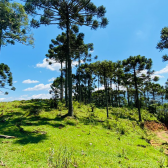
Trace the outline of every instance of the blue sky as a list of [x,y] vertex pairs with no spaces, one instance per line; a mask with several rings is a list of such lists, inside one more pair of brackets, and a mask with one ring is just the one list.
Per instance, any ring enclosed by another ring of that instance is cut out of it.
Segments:
[[[168,53],[167,49],[161,52],[155,48],[160,39],[160,32],[162,28],[168,26],[168,20],[166,15],[165,17],[165,11],[167,11],[168,1],[166,0],[147,0],[149,1],[141,0],[92,0],[97,6],[104,5],[107,11],[106,16],[109,21],[107,28],[103,29],[92,30],[86,26],[80,27],[80,32],[85,33],[85,43],[94,43],[94,49],[93,56],[98,55],[98,60],[102,61],[105,60],[111,60],[114,62],[118,60],[122,60],[127,58],[130,56],[142,55],[153,60],[153,70],[155,70],[157,75],[161,76],[159,83],[163,85],[166,81],[168,77],[168,62],[162,62],[162,55]],[[62,30],[58,29],[56,24],[51,26],[42,26],[37,29],[32,29],[35,40],[35,48],[17,43],[13,46],[9,45],[2,48],[0,55],[0,61],[3,63],[8,64],[13,74],[14,86],[16,87],[16,91],[9,91],[9,95],[0,95],[0,101],[7,101],[37,98],[49,98],[48,90],[50,89],[51,79],[59,76],[60,74],[59,70],[60,66],[59,64],[52,65],[51,68],[45,61],[45,55],[48,51],[48,47],[52,39],[62,32]],[[20,2],[19,0],[15,2]]]

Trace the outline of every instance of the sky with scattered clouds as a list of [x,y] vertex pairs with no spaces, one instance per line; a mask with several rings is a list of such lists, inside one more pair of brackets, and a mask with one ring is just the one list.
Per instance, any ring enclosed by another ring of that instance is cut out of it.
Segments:
[[[110,22],[106,29],[102,29],[92,30],[86,26],[80,27],[80,32],[85,33],[85,43],[94,43],[94,50],[91,55],[95,56],[98,55],[98,60],[102,61],[105,60],[110,60],[114,61],[126,59],[130,56],[142,55],[153,60],[153,70],[155,70],[155,75],[160,77],[160,84],[164,85],[168,77],[168,62],[162,62],[162,55],[168,53],[167,49],[160,52],[155,48],[160,39],[160,33],[162,28],[168,26],[168,22],[164,11],[167,11],[168,1],[166,0],[147,0],[149,1],[141,0],[92,0],[97,6],[104,5],[107,11],[106,16]],[[35,40],[35,48],[16,43],[16,45],[12,46],[10,45],[3,47],[0,53],[0,59],[2,63],[8,64],[13,74],[14,86],[16,87],[16,91],[9,91],[9,95],[0,94],[0,101],[25,100],[33,98],[50,98],[49,89],[52,82],[56,77],[60,76],[60,64],[53,61],[53,65],[49,65],[44,54],[47,54],[51,39],[53,39],[64,30],[59,30],[56,24],[51,26],[42,26],[37,29],[32,29]],[[73,72],[75,72],[75,66],[73,66]],[[17,2],[22,2],[18,0],[13,0]],[[77,64],[73,61],[73,65]],[[1,90],[5,92],[7,90]]]

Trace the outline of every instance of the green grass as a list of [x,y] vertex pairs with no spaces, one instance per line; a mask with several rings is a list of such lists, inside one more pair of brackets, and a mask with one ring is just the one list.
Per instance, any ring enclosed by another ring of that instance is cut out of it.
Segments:
[[[0,114],[4,113],[0,118],[0,134],[14,136],[17,138],[13,139],[0,139],[0,166],[2,162],[9,168],[13,168],[17,167],[26,168],[58,167],[62,168],[66,167],[93,168],[121,168],[157,168],[167,166],[167,156],[163,154],[163,151],[158,148],[156,149],[149,144],[148,141],[151,137],[147,131],[139,126],[138,117],[138,113],[136,109],[118,108],[109,108],[110,119],[106,120],[106,110],[95,108],[94,113],[90,112],[92,107],[82,105],[80,109],[78,103],[74,101],[74,110],[75,118],[70,117],[62,118],[59,116],[66,114],[68,110],[63,107],[61,111],[49,108],[45,101],[40,102],[36,101],[13,101],[15,102],[0,103]],[[156,120],[156,118],[143,109],[142,114],[143,120]]]

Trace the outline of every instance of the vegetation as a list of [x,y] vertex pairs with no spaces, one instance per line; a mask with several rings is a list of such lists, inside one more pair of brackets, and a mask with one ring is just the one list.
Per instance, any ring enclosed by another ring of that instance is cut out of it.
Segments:
[[[0,166],[13,167],[51,167],[59,168],[82,167],[136,167],[140,168],[151,167],[168,167],[168,159],[165,153],[168,154],[168,140],[164,141],[160,141],[158,146],[154,148],[152,142],[158,140],[155,134],[149,128],[149,124],[158,126],[157,131],[161,129],[167,130],[168,114],[168,104],[165,103],[168,98],[168,80],[163,87],[157,83],[159,80],[152,69],[152,60],[140,55],[130,57],[124,60],[119,60],[116,62],[106,60],[89,63],[94,59],[98,59],[98,56],[92,57],[93,43],[84,44],[84,33],[79,33],[79,26],[88,26],[95,30],[99,27],[104,28],[108,25],[108,20],[105,18],[106,10],[104,6],[97,7],[89,0],[54,0],[50,1],[42,0],[22,0],[25,2],[24,6],[18,3],[0,0],[0,48],[9,44],[15,44],[15,41],[28,45],[33,45],[34,40],[29,27],[28,15],[33,16],[30,24],[33,28],[37,28],[41,25],[49,25],[56,24],[61,30],[66,29],[54,39],[52,39],[46,56],[49,64],[57,62],[61,63],[61,75],[54,80],[49,91],[52,96],[50,100],[36,99],[0,103]],[[0,88],[15,90],[12,80],[12,74],[7,64],[0,63]],[[168,28],[166,27],[161,30],[161,40],[157,45],[157,49],[163,50],[168,48]],[[72,75],[72,65],[73,61],[77,61],[76,72]],[[167,61],[168,56],[164,55],[162,60]],[[11,88],[6,88],[7,84]]]
[[[69,102],[68,105],[69,109],[68,114],[69,116],[73,116],[72,95],[72,70],[71,63],[72,65],[71,45],[70,32],[72,27],[75,26],[89,26],[93,29],[97,29],[99,27],[105,28],[107,26],[108,22],[107,18],[104,17],[106,12],[106,10],[104,6],[97,7],[89,0],[85,0],[61,1],[57,0],[51,1],[52,2],[42,0],[38,1],[34,0],[30,1],[29,0],[25,0],[25,8],[28,14],[36,15],[40,15],[40,20],[36,20],[33,18],[31,22],[31,25],[36,28],[37,28],[42,24],[49,25],[56,24],[62,29],[66,29],[66,47],[65,51],[66,55],[66,62],[68,70],[66,76],[68,79],[68,88],[69,92],[68,97]],[[97,19],[95,19],[95,16],[97,16]]]
[[[2,46],[6,46],[9,44],[10,44],[14,45],[16,41],[26,45],[33,45],[34,41],[32,34],[30,34],[30,29],[28,23],[28,17],[26,13],[25,12],[23,5],[20,4],[15,2],[9,2],[6,0],[0,0],[0,51]],[[1,63],[0,66],[0,88],[10,89],[5,87],[5,84],[9,84],[7,85],[11,86],[13,85],[12,79],[13,80],[11,71],[10,70],[9,66],[3,63]],[[11,90],[15,91],[15,87],[12,87]],[[8,92],[4,92],[0,90],[3,93],[8,94]]]
[[158,122],[157,117],[145,110],[141,110],[142,119],[142,123],[139,125],[139,116],[136,108],[132,109],[115,107],[109,109],[109,119],[106,119],[106,110],[103,108],[95,108],[93,113],[91,107],[91,106],[73,102],[74,112],[74,117],[62,117],[67,113],[67,109],[63,106],[59,105],[57,110],[49,107],[49,100],[33,99],[34,100],[6,102],[0,104],[0,109],[1,113],[0,118],[0,134],[6,135],[15,136],[15,139],[0,139],[0,163],[8,167],[79,167],[142,167],[159,167],[167,166],[167,157],[162,153],[167,148],[159,147],[154,148],[149,142],[152,138],[156,138],[143,125],[145,120]]

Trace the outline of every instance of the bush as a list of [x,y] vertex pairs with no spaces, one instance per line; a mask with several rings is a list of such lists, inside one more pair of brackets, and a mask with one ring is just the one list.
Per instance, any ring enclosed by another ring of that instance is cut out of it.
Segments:
[[167,123],[168,121],[168,110],[167,105],[165,105],[157,107],[156,111],[157,119],[162,122],[165,123]]

